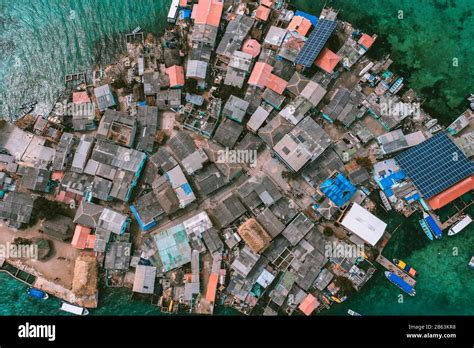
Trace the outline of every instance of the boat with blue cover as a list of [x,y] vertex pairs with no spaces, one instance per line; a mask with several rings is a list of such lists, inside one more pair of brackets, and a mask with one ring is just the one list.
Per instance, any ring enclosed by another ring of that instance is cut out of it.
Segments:
[[415,296],[417,294],[416,293],[415,289],[395,273],[389,271],[385,271],[385,275],[387,279],[399,288],[406,293],[411,296]]
[[50,296],[46,293],[38,289],[34,288],[29,288],[28,290],[28,294],[32,297],[38,299],[47,300],[49,297]]
[[423,212],[423,217],[433,234],[436,239],[441,239],[442,237],[442,232],[440,228],[439,228],[437,224],[434,220],[432,216],[431,216],[425,212]]

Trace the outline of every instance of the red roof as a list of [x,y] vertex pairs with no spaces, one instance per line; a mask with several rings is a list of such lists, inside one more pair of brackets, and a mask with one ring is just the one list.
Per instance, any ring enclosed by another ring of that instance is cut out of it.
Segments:
[[287,29],[292,31],[296,31],[301,35],[306,36],[306,35],[311,27],[312,26],[311,21],[301,16],[294,16]]
[[266,63],[262,62],[257,62],[255,65],[248,82],[249,85],[257,86],[261,88],[264,88],[270,76],[273,69],[274,68],[270,65]]
[[181,66],[174,65],[166,69],[166,73],[168,74],[170,81],[170,87],[175,87],[184,86],[185,81],[184,72],[184,68]]
[[217,285],[218,281],[218,274],[216,273],[211,273],[209,278],[208,285],[206,293],[206,300],[210,302],[214,302],[215,301]]
[[254,58],[258,56],[261,50],[261,45],[257,40],[253,39],[247,39],[243,44],[242,51],[249,54]]
[[260,1],[261,5],[262,5],[266,6],[270,8],[273,6],[274,0],[262,0]]
[[269,8],[262,5],[261,5],[257,8],[256,13],[256,18],[261,20],[263,21],[267,21],[271,10]]
[[444,206],[466,193],[474,189],[474,174],[453,186],[444,191],[429,199],[428,202],[432,209],[438,209]]
[[85,249],[87,246],[88,237],[91,233],[91,229],[87,227],[80,225],[76,225],[75,231],[71,244],[74,247],[78,249]]
[[96,239],[96,235],[88,235],[87,238],[86,244],[86,248],[91,249],[93,249],[94,248]]
[[74,92],[73,95],[73,103],[77,104],[86,103],[90,103],[91,101],[87,93],[88,92],[82,91],[84,92]]
[[334,69],[340,61],[342,58],[335,53],[330,50],[326,48],[323,48],[323,49],[319,55],[315,62],[315,65],[327,72],[332,73]]
[[266,87],[270,88],[270,89],[279,94],[282,94],[287,86],[288,82],[281,78],[273,74],[270,74],[269,78],[266,84]]
[[363,34],[359,40],[358,42],[359,44],[367,49],[368,49],[371,47],[375,40],[375,37],[372,37],[366,34]]
[[223,0],[199,0],[199,3],[194,5],[191,16],[195,24],[205,24],[217,27],[219,26],[223,10]]
[[299,306],[299,308],[305,315],[309,316],[320,304],[318,300],[311,294],[308,294]]

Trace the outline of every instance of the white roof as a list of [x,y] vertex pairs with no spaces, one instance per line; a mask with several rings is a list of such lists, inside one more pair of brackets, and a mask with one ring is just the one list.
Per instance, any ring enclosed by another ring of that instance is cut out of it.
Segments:
[[373,246],[377,243],[382,236],[387,226],[387,224],[365,209],[356,203],[355,202],[342,221],[341,224],[349,230],[357,235]]

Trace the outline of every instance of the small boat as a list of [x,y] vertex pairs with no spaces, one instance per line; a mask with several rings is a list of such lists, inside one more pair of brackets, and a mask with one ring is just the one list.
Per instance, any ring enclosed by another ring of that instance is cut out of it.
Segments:
[[442,237],[442,232],[440,228],[439,228],[437,224],[431,216],[425,212],[423,212],[423,217],[430,229],[436,239],[441,239]]
[[338,303],[342,303],[342,300],[337,297],[333,295],[331,295],[331,299],[335,302]]
[[34,106],[29,106],[31,107],[23,108],[22,108],[20,112],[16,115],[16,119],[20,119],[32,112],[34,110]]
[[468,215],[466,215],[462,220],[458,222],[449,229],[448,236],[452,236],[455,235],[460,232],[472,222],[472,220],[470,216]]
[[428,127],[428,129],[434,126],[438,123],[438,119],[431,119],[424,124],[427,129]]
[[473,256],[470,261],[469,264],[469,268],[474,269],[474,256]]
[[139,26],[138,26],[130,33],[135,34],[136,34],[142,31],[142,28]]
[[403,261],[397,259],[393,259],[393,263],[399,268],[406,273],[412,277],[415,277],[417,273],[415,269],[410,266]]
[[423,219],[421,219],[418,221],[422,228],[426,236],[432,241],[434,238],[432,233],[425,220]]
[[434,134],[440,131],[441,129],[442,131],[442,127],[440,125],[436,125],[432,127],[429,130],[430,133],[433,134]]
[[60,310],[71,313],[77,315],[85,316],[89,314],[89,311],[85,308],[74,305],[64,302],[63,302],[60,308]]
[[395,273],[389,271],[385,271],[385,274],[386,278],[400,289],[406,293],[411,296],[415,296],[417,294],[416,293],[415,289]]
[[391,211],[392,209],[392,207],[385,193],[381,190],[379,192],[381,200],[384,206],[386,211]]
[[28,290],[28,294],[32,297],[38,299],[47,300],[49,297],[50,296],[46,293],[38,289],[34,288],[29,288]]
[[352,316],[362,316],[360,313],[356,312],[351,309],[348,309],[347,313]]

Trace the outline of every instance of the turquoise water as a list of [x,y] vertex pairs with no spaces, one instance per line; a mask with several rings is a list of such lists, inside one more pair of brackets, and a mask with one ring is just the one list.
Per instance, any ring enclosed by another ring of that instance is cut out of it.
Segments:
[[43,103],[46,110],[50,110],[63,89],[65,74],[84,71],[90,72],[97,63],[106,64],[111,63],[116,56],[125,49],[123,34],[139,26],[147,32],[159,32],[164,28],[170,0],[6,0],[0,0],[0,116],[8,118],[17,114],[19,106],[26,102],[35,101]]
[[[64,74],[83,70],[90,71],[94,63],[108,64],[124,49],[123,34],[140,25],[144,30],[158,32],[163,28],[170,0],[61,1],[57,0],[16,1],[0,0],[0,78],[1,116],[13,116],[20,104],[32,100],[44,101],[51,106],[62,89]],[[330,5],[341,9],[340,17],[351,22],[357,27],[369,33],[377,33],[380,38],[370,54],[379,55],[390,51],[396,63],[395,68],[407,77],[410,85],[430,99],[424,106],[429,108],[431,113],[448,123],[466,108],[465,97],[472,91],[473,79],[472,63],[473,49],[469,40],[474,37],[473,4],[472,0],[446,1],[425,1],[365,0],[362,6],[360,1],[327,1]],[[398,216],[381,215],[392,230],[402,222],[383,254],[389,258],[396,257],[407,261],[419,271],[416,297],[404,296],[404,303],[398,303],[399,290],[385,279],[382,272],[378,272],[361,291],[343,304],[334,306],[326,315],[346,314],[347,307],[369,315],[422,314],[474,314],[472,303],[474,296],[474,272],[467,269],[467,262],[474,253],[474,238],[473,227],[454,237],[432,242],[428,241],[416,223],[416,217],[406,220]],[[59,314],[60,301],[54,298],[44,302],[31,299],[26,294],[26,287],[4,274],[0,274],[0,315],[44,315]],[[130,302],[128,290],[106,289],[100,293],[100,308],[92,311],[92,315],[159,315],[156,307],[144,302]],[[324,1],[297,0],[292,2],[299,7],[315,14],[319,13]],[[396,16],[399,9],[404,11],[404,20],[398,20]],[[451,66],[453,57],[458,58],[458,67]],[[453,248],[458,248],[458,256],[453,255]],[[222,314],[233,313],[226,310]]]
[[[474,2],[470,0],[368,0],[361,1],[351,0],[294,0],[290,2],[303,10],[318,14],[324,3],[340,10],[339,17],[350,22],[357,28],[370,34],[376,33],[379,37],[369,53],[379,55],[390,52],[394,63],[393,68],[399,73],[408,78],[408,84],[427,99],[423,108],[447,125],[468,107],[466,99],[474,86],[474,67],[472,63],[474,48],[472,41],[474,34]],[[398,18],[401,10],[403,19]]]

